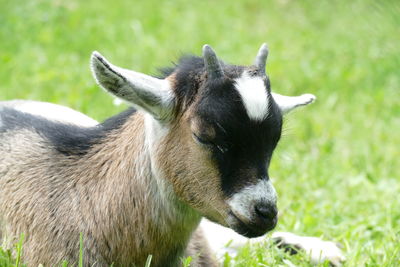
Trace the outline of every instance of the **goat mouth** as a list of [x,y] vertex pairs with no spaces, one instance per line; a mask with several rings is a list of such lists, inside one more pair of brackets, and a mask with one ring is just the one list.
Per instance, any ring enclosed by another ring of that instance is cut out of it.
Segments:
[[229,227],[239,234],[249,238],[252,238],[261,236],[265,234],[269,231],[275,228],[275,227],[277,223],[277,219],[272,220],[271,224],[261,226],[257,224],[251,222],[247,223],[243,222],[239,217],[232,212],[229,212],[234,221]]

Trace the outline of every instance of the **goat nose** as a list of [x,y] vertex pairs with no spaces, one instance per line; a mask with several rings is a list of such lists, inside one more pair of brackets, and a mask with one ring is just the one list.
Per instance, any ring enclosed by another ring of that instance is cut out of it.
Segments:
[[268,220],[272,220],[276,217],[278,212],[276,207],[277,206],[262,202],[255,205],[255,210],[256,214],[260,217],[260,219]]

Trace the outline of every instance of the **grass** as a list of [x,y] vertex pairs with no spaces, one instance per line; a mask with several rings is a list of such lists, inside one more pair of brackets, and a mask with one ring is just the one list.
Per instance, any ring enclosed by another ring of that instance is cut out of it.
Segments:
[[[316,104],[287,116],[285,124],[285,135],[274,156],[270,171],[279,195],[279,207],[282,214],[277,230],[322,237],[342,243],[348,259],[345,266],[398,266],[400,262],[400,173],[399,168],[400,148],[400,2],[364,0],[344,1],[294,1],[290,0],[264,1],[216,1],[156,0],[138,1],[126,0],[98,1],[58,0],[12,1],[0,0],[0,99],[4,100],[17,98],[41,100],[70,106],[100,120],[123,109],[112,104],[112,99],[95,85],[88,67],[88,59],[92,50],[98,50],[117,64],[154,75],[157,67],[168,65],[183,52],[199,54],[204,43],[210,43],[222,59],[235,64],[251,64],[261,42],[268,42],[271,50],[267,68],[274,91],[285,94],[314,93],[318,98]],[[285,265],[284,260],[289,260],[297,266],[308,266],[307,255],[287,256],[268,243],[262,247],[245,247],[235,260],[235,266]],[[0,266],[17,266],[9,251],[0,251]],[[225,266],[233,266],[233,261],[225,257]]]

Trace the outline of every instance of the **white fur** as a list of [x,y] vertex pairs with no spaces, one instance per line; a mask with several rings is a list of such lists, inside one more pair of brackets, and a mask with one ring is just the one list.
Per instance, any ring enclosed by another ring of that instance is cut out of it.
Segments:
[[235,257],[239,249],[248,243],[254,243],[261,242],[265,240],[265,236],[250,239],[241,235],[237,233],[231,229],[212,222],[208,220],[203,218],[200,224],[204,234],[209,243],[211,250],[216,254],[218,258],[222,258],[227,252],[231,257]]
[[272,93],[272,97],[279,107],[283,114],[285,114],[294,109],[300,106],[307,105],[313,102],[316,98],[314,95],[310,94],[305,94],[298,96],[286,96],[275,93]]
[[299,236],[291,233],[285,232],[274,232],[272,237],[275,241],[284,245],[289,245],[297,247],[303,250],[310,256],[312,263],[317,264],[321,263],[327,260],[331,262],[332,265],[336,266],[340,266],[342,262],[346,260],[342,252],[336,243],[328,241],[325,241],[319,238],[313,237],[303,236]]
[[269,100],[267,91],[265,87],[263,79],[260,77],[252,77],[245,71],[240,78],[236,79],[236,84],[235,86],[241,97],[249,118],[258,121],[265,119],[268,114]]
[[257,184],[246,187],[237,193],[232,196],[228,202],[228,204],[235,215],[236,216],[247,221],[252,221],[252,211],[255,204],[260,201],[267,202],[271,204],[276,204],[277,198],[276,192],[270,180],[260,180]]
[[[345,261],[345,257],[343,253],[336,243],[328,241],[325,241],[319,238],[313,237],[300,236],[287,232],[276,232],[272,234],[272,240],[283,244],[284,245],[290,245],[295,246],[302,250],[304,250],[307,255],[310,255],[311,262],[314,264],[318,264],[328,260],[333,266],[340,266],[343,261]],[[253,244],[268,241],[268,237],[264,236],[250,239],[242,236],[230,229],[206,220],[208,219],[203,219],[200,224],[204,234],[208,241],[211,248],[216,254],[219,259],[223,257],[227,253],[232,257],[236,256],[239,249],[247,244]]]
[[[151,188],[149,188],[149,191],[158,191],[155,195],[158,205],[165,210],[169,210],[170,217],[176,216],[176,212],[171,209],[172,208],[169,204],[174,196],[174,192],[172,186],[167,181],[164,177],[164,174],[159,166],[157,166],[157,161],[152,159],[151,169],[152,175],[155,179],[154,178],[155,183],[151,183]],[[150,114],[144,113],[145,136],[145,140],[146,148],[151,158],[155,158],[157,153],[157,149],[162,138],[165,137],[169,129],[164,125],[160,124],[160,122],[154,119]],[[163,227],[168,223],[163,221],[162,222],[163,218],[157,218],[158,214],[157,213],[153,215],[155,221],[159,220],[159,226]]]
[[49,120],[72,124],[88,127],[97,125],[98,122],[85,115],[70,108],[63,106],[45,102],[34,101],[24,100],[15,100],[11,101],[1,102],[2,107],[8,107],[26,113],[43,117]]
[[170,84],[169,80],[154,78],[154,77],[130,70],[125,69],[112,65],[115,71],[117,71],[121,74],[136,88],[140,90],[146,91],[150,94],[156,95],[156,96],[160,97],[161,101],[160,105],[165,106],[163,105],[168,105],[172,102],[174,98]]

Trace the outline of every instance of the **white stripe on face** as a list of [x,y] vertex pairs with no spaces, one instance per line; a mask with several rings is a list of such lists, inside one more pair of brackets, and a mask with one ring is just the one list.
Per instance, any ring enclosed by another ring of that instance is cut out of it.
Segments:
[[240,94],[247,112],[249,118],[258,121],[265,119],[268,113],[269,101],[267,91],[265,87],[263,79],[260,77],[251,77],[247,72],[243,72],[242,76],[236,80],[236,89]]
[[270,180],[261,180],[256,184],[246,187],[237,193],[234,194],[228,202],[228,206],[229,205],[233,213],[241,219],[245,219],[251,222],[256,204],[261,201],[274,205],[276,204],[277,198],[276,192]]

